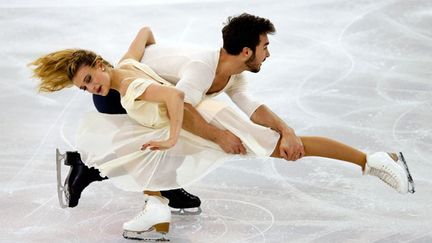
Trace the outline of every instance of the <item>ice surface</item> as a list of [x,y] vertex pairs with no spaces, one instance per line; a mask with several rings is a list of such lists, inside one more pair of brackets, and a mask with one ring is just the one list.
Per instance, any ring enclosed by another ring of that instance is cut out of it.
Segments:
[[245,161],[227,163],[187,190],[200,196],[203,202],[202,216],[174,217],[169,236],[175,242],[432,242],[432,165],[430,161],[432,154],[432,0],[374,0],[344,1],[340,0],[198,1],[57,1],[3,0],[0,4],[0,78],[3,91],[0,96],[1,118],[0,169],[0,242],[127,242],[121,235],[123,222],[131,218],[142,206],[142,195],[118,190],[107,181],[93,184],[85,191],[77,208],[64,210],[57,203],[55,176],[55,147],[73,151],[75,130],[83,113],[93,109],[90,95],[74,88],[53,94],[37,94],[26,64],[42,54],[63,48],[80,47],[94,50],[114,63],[120,58],[141,26],[150,24],[159,43],[217,48],[221,45],[220,29],[227,16],[247,12],[270,18],[277,28],[277,34],[270,38],[271,57],[265,62],[259,74],[248,74],[251,91],[257,99],[262,100],[302,135],[316,135],[332,137],[366,151],[404,151],[417,184],[417,192],[413,195],[399,195],[375,178],[362,176],[358,167],[326,159],[306,158],[294,163],[275,160]]

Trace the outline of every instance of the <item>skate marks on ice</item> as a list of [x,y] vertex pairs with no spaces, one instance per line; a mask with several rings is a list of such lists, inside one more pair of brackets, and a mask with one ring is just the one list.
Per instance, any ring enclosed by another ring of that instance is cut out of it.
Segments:
[[430,228],[429,223],[430,217],[424,214],[424,209],[430,209],[429,201],[424,193],[431,193],[432,189],[428,189],[419,195],[400,195],[376,178],[360,175],[358,168],[328,160],[318,159],[309,159],[302,162],[301,168],[296,166],[289,168],[278,163],[274,163],[274,172],[281,181],[285,181],[290,191],[295,197],[290,206],[291,211],[300,213],[290,213],[290,222],[293,226],[293,233],[297,227],[310,228],[309,233],[302,235],[299,239],[307,241],[332,242],[341,237],[345,239],[372,241],[379,239],[384,242],[403,241],[411,241],[416,242],[423,237],[430,237],[429,232]]
[[51,124],[47,130],[47,131],[43,136],[43,137],[37,146],[36,151],[32,154],[30,158],[7,183],[6,188],[14,188],[17,180],[21,177],[25,175],[29,175],[27,174],[32,171],[35,166],[34,163],[35,157],[36,159],[39,155],[41,148],[46,145],[47,140],[49,140],[49,137],[53,135],[53,132],[60,122],[64,117],[64,114],[68,111],[69,111],[70,106],[74,103],[76,98],[79,92],[75,92],[75,94],[59,113],[53,122],[49,123]]
[[[288,64],[294,70],[298,68],[304,76],[298,76],[294,77],[295,103],[300,112],[312,117],[318,118],[317,123],[327,121],[345,126],[353,124],[353,129],[372,127],[366,121],[359,125],[355,123],[362,116],[367,117],[375,113],[390,110],[399,105],[406,105],[406,99],[399,99],[407,96],[409,100],[419,100],[416,96],[421,95],[424,100],[430,100],[430,92],[432,85],[424,80],[419,80],[417,69],[410,77],[406,75],[408,71],[420,64],[425,68],[421,71],[430,77],[431,71],[426,62],[431,62],[431,52],[415,46],[421,45],[431,50],[431,45],[427,38],[427,29],[421,30],[409,19],[425,5],[423,1],[415,1],[405,8],[403,2],[388,1],[383,4],[379,4],[354,17],[339,33],[338,39],[325,39],[307,35],[288,35],[290,38],[274,37],[278,42],[285,43],[294,48],[288,50],[289,55],[282,62]],[[398,102],[389,99],[383,94],[396,91],[399,98]],[[391,24],[389,20],[397,19],[398,25]],[[413,33],[420,33],[423,37],[419,40]],[[286,99],[294,99],[291,95]],[[270,90],[273,94],[277,90]],[[413,108],[414,104],[406,108]],[[426,28],[426,22],[422,26]]]
[[[294,163],[281,161],[262,161],[232,162],[221,168],[204,180],[205,187],[199,186],[195,192],[203,198],[203,203],[206,207],[215,201],[207,201],[209,197],[218,200],[233,199],[237,202],[251,203],[257,205],[255,210],[250,210],[247,214],[251,222],[256,222],[254,211],[259,211],[262,207],[274,217],[274,222],[264,216],[259,225],[265,239],[286,239],[287,242],[304,241],[334,242],[341,238],[368,241],[381,239],[385,242],[390,242],[395,239],[416,241],[420,238],[427,237],[430,229],[429,223],[430,217],[423,211],[430,208],[427,194],[432,193],[432,189],[427,189],[421,194],[407,195],[400,195],[376,178],[368,176],[362,176],[358,167],[323,159],[309,158]],[[240,203],[230,203],[226,209],[228,215],[234,217],[242,212],[244,205]],[[249,235],[251,242],[263,242],[257,233]],[[216,228],[221,235],[224,231],[218,223],[212,225],[212,233]],[[235,242],[243,242],[240,236],[231,239]],[[202,217],[200,227],[210,222],[204,222]],[[228,229],[233,222],[226,220]],[[210,213],[203,208],[204,215]],[[272,225],[268,231],[266,225]],[[235,177],[241,174],[242,179]],[[217,180],[219,185],[215,186]]]
[[205,199],[202,205],[203,213],[198,216],[174,216],[169,237],[174,242],[183,239],[191,239],[191,242],[199,242],[203,239],[207,239],[206,242],[266,242],[265,233],[273,226],[274,220],[273,214],[267,209],[257,204],[251,203],[246,201],[230,199]]
[[[117,22],[132,23],[122,30],[100,11],[97,19],[85,14],[85,4],[75,4],[71,8],[58,5],[53,8],[48,0],[42,7],[33,7],[34,3],[24,4],[27,8],[14,8],[11,1],[4,2],[2,6],[13,6],[1,13],[0,23],[5,32],[0,41],[2,79],[6,92],[0,95],[4,129],[1,178],[3,188],[1,198],[2,212],[0,241],[67,242],[130,242],[122,238],[122,224],[139,211],[142,205],[140,196],[119,191],[106,182],[91,185],[83,194],[78,208],[63,210],[59,208],[55,191],[54,148],[59,145],[62,149],[72,147],[77,114],[92,101],[82,93],[57,122],[57,118],[75,93],[71,90],[58,95],[34,96],[30,102],[22,100],[34,93],[27,76],[21,75],[25,65],[37,55],[60,48],[74,46],[95,47],[113,61],[121,54],[138,27],[148,23],[156,28],[161,38],[178,38],[182,41],[197,41],[197,32],[211,44],[212,33],[220,33],[220,24],[227,15],[248,11],[274,19],[278,33],[270,38],[272,55],[264,64],[260,74],[249,75],[252,92],[268,104],[302,135],[321,135],[335,138],[367,151],[400,148],[406,156],[419,191],[408,197],[396,194],[375,178],[361,176],[355,168],[324,160],[309,159],[287,164],[271,161],[261,168],[258,163],[228,164],[191,188],[203,200],[203,214],[199,216],[174,217],[168,237],[174,242],[334,242],[341,240],[359,242],[431,242],[432,193],[431,134],[432,109],[431,100],[432,55],[431,50],[432,2],[427,0],[340,1],[336,0],[306,1],[262,1],[219,3],[225,8],[221,12],[217,1],[206,11],[192,1],[185,5],[165,5],[169,17],[160,6],[139,8],[122,2],[113,12],[111,6],[98,6],[107,10]],[[121,35],[105,46],[101,38],[112,37],[111,31],[98,32],[104,25],[106,30],[117,29]],[[85,19],[74,27],[70,24],[73,18]],[[97,38],[89,38],[88,31],[95,31]],[[14,115],[20,107],[24,112],[20,115]],[[219,41],[219,34],[213,38]]]

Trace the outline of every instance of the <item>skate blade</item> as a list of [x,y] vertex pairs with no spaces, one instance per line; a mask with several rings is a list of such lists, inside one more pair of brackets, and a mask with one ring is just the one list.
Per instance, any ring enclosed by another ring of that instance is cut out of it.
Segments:
[[150,230],[146,231],[132,231],[124,230],[123,235],[124,239],[138,240],[150,242],[167,242],[171,241],[169,239],[165,237],[167,233],[163,232],[156,232],[153,226]]
[[195,211],[194,211],[191,209],[177,209],[171,210],[171,213],[174,215],[188,216],[190,215],[194,216],[192,215],[200,215],[202,212],[201,208],[199,207],[195,209],[197,210]]
[[408,192],[413,193],[411,194],[415,193],[415,184],[410,172],[406,161],[402,153],[403,152],[399,152],[399,156],[398,156],[400,161],[401,161],[406,173],[408,180],[409,184],[408,188]]
[[68,198],[66,194],[67,193],[66,188],[62,183],[61,176],[61,166],[62,160],[63,162],[65,158],[65,154],[62,154],[60,153],[58,148],[56,148],[56,160],[57,180],[57,190],[59,203],[61,208],[67,208],[69,204],[67,198]]

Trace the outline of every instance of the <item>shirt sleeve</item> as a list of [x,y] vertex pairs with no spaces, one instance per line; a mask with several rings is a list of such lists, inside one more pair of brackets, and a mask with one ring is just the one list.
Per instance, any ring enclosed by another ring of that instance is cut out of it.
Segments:
[[237,75],[236,80],[233,81],[233,85],[226,90],[226,93],[237,106],[250,118],[257,108],[263,104],[262,102],[257,101],[251,97],[249,93],[247,91],[247,83],[245,77],[244,79],[244,75],[240,74],[241,75]]
[[135,99],[142,95],[150,85],[154,83],[153,81],[147,79],[139,78],[131,82],[128,87],[126,91],[124,96],[121,98],[121,102],[124,107],[126,108],[133,107],[133,103],[135,102]]
[[185,102],[189,103],[194,106],[197,106],[204,98],[206,93],[210,87],[213,81],[214,77],[214,70],[208,65],[202,62],[198,61],[192,61],[185,65],[180,72],[180,80],[176,83],[176,88],[184,92],[185,96]]

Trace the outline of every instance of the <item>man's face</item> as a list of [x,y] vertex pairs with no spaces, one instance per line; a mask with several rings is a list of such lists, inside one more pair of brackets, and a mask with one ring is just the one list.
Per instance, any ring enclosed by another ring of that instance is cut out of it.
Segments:
[[248,70],[255,73],[259,72],[262,64],[265,60],[266,58],[270,56],[269,50],[268,49],[269,41],[267,35],[268,34],[263,34],[261,35],[260,36],[260,41],[256,48],[255,52],[252,53],[252,55],[245,63],[248,68]]

